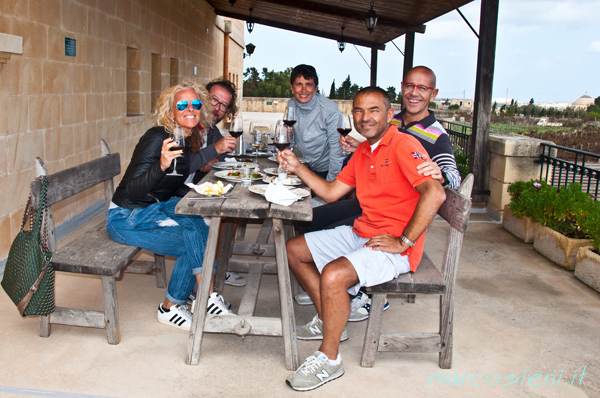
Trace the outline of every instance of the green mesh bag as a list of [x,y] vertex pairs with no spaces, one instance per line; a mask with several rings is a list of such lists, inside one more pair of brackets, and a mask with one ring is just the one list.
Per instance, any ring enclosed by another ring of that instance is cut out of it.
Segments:
[[[54,271],[51,261],[51,253],[47,247],[47,220],[48,214],[46,196],[47,179],[44,175],[40,178],[42,183],[37,212],[33,210],[31,194],[30,194],[20,230],[12,244],[9,252],[1,285],[11,299],[17,306],[21,316],[38,315],[48,315],[54,311]],[[25,225],[29,218],[29,230],[25,230]]]

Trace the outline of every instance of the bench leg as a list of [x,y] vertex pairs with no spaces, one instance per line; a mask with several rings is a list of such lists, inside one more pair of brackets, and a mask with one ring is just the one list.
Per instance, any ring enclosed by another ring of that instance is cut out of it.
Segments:
[[416,295],[414,294],[408,294],[407,297],[407,302],[410,303],[415,303],[416,299]]
[[440,331],[442,347],[439,356],[439,366],[443,369],[450,369],[452,365],[453,341],[453,301],[451,292],[450,288],[450,294],[447,293],[440,296],[440,309],[441,313],[440,326]]
[[371,301],[371,307],[367,324],[360,365],[363,367],[373,367],[378,346],[380,335],[385,302],[386,302],[386,294],[380,293],[373,293]]
[[116,291],[116,281],[114,276],[102,276],[102,284],[104,303],[105,310],[104,313],[107,332],[108,344],[118,344],[120,340],[118,328],[118,311]]
[[165,263],[165,256],[157,254],[154,254],[154,266],[156,279],[156,283],[158,288],[166,288],[167,286],[166,270]]
[[226,218],[220,234],[218,254],[217,262],[217,266],[214,278],[214,290],[222,294],[223,292],[226,273],[229,261],[233,251],[235,228],[235,223],[233,218]]
[[297,342],[295,318],[293,303],[291,293],[290,274],[285,246],[285,235],[290,233],[280,219],[273,219],[273,231],[277,269],[277,273],[281,310],[281,314],[282,332],[284,341],[286,364],[286,368],[291,371],[295,370],[300,366],[300,362]]
[[49,337],[51,333],[51,324],[50,320],[51,314],[47,315],[44,315],[40,316],[39,335],[41,337]]

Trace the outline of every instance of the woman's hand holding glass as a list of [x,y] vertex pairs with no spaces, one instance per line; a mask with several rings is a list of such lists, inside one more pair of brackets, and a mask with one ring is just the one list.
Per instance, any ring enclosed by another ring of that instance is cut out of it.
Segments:
[[[183,150],[185,145],[185,141],[184,130],[180,126],[176,125],[170,135],[170,141],[167,145],[168,151],[172,153],[172,156],[167,155],[165,158],[170,160],[167,168],[170,167],[171,160],[173,164],[173,172],[165,174],[168,176],[182,176],[182,174],[177,173],[176,168],[177,162],[177,158],[183,154]],[[161,169],[163,165],[163,153],[166,139],[163,143],[163,147],[161,151]]]

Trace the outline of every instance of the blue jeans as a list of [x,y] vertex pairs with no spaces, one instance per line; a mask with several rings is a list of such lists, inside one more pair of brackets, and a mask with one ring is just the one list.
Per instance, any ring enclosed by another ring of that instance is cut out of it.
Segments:
[[196,282],[195,275],[201,272],[202,264],[209,228],[201,216],[175,214],[175,208],[181,198],[173,197],[167,201],[156,203],[144,208],[138,208],[131,210],[119,207],[109,210],[107,214],[106,227],[111,238],[117,242],[138,247],[158,254],[177,257],[169,282],[166,297],[170,301],[176,304],[185,304]]

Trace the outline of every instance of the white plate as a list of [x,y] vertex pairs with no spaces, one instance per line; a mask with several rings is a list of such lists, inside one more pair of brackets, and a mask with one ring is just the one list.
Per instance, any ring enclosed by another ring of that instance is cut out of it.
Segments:
[[249,191],[264,196],[267,188],[270,185],[268,184],[256,184],[249,187]]
[[[267,188],[268,188],[269,184],[257,184],[250,187],[249,190],[254,193],[264,196]],[[291,188],[290,191],[302,197],[306,197],[310,195],[310,193],[308,190],[300,188]]]
[[[302,184],[301,180],[297,177],[291,177],[292,183],[283,183],[283,185],[292,186],[297,186]],[[270,177],[264,177],[262,180],[267,183],[270,183],[279,182],[276,176],[272,176]]]
[[254,168],[258,166],[256,163],[246,162],[217,162],[213,164],[212,163],[212,167],[216,169],[235,169],[243,167],[250,167]]
[[[268,157],[267,159],[272,161],[277,162],[277,160],[276,156],[270,156],[272,157]],[[307,163],[307,159],[306,161],[304,158],[300,158],[298,159],[300,163]]]
[[[231,171],[229,170],[224,170],[220,171],[216,171],[214,175],[219,178],[222,178],[228,181],[236,182],[240,182],[241,180],[239,176],[230,176],[227,174]],[[262,173],[258,173],[259,176],[252,179],[252,181],[257,181],[262,179],[266,176]]]
[[[266,168],[262,170],[265,173],[272,176],[277,176],[278,174],[277,170],[279,169],[277,168]],[[288,177],[290,174],[289,173],[288,171]],[[295,176],[295,174],[291,174],[294,176]]]

